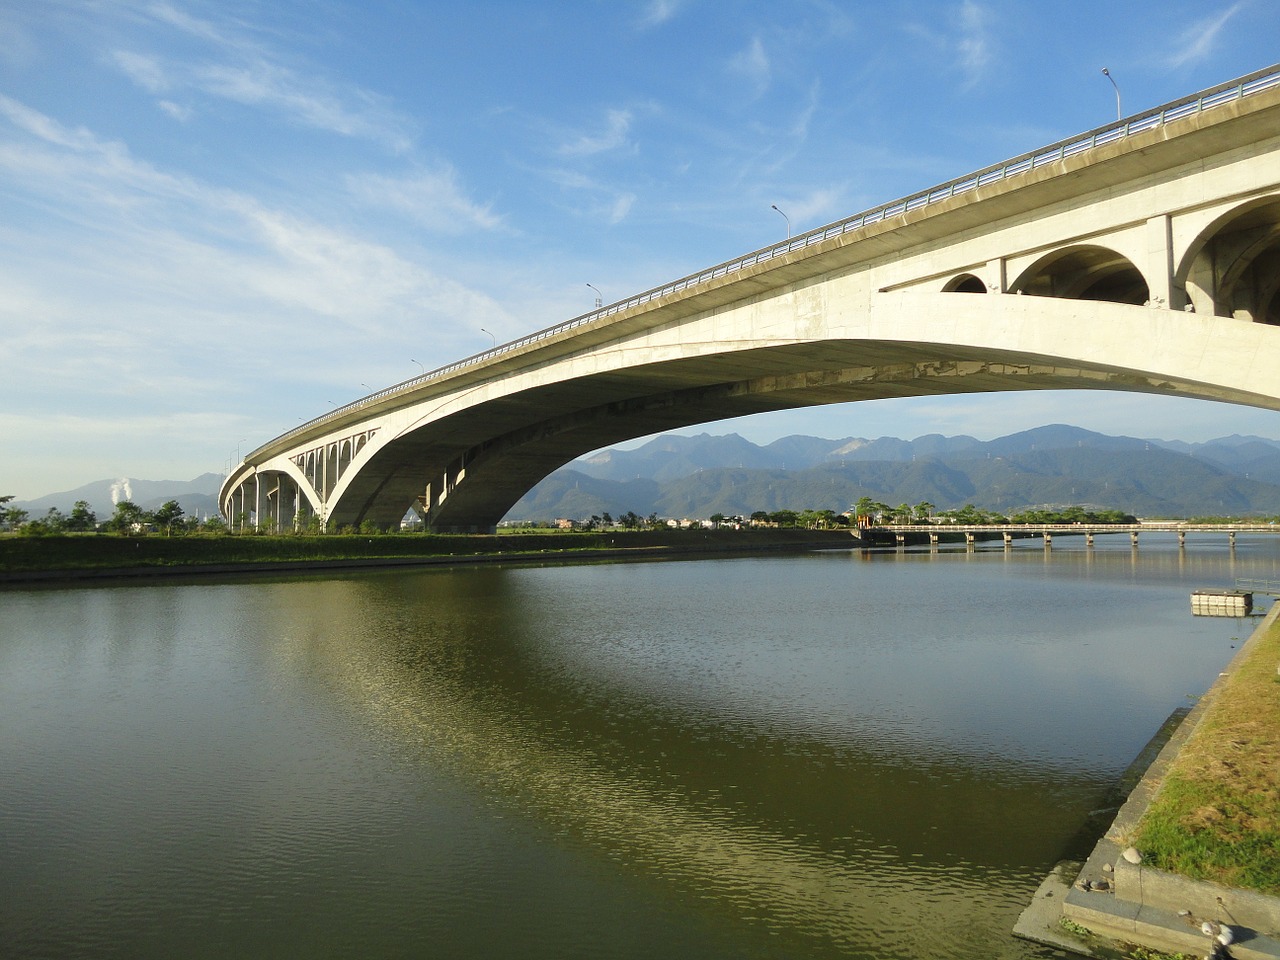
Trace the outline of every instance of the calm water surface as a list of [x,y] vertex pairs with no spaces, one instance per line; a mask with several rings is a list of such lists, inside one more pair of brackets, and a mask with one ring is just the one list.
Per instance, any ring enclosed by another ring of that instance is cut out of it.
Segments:
[[0,592],[0,952],[7,957],[904,958],[1032,958],[1058,955],[1009,936],[1018,915],[1056,861],[1084,854],[1114,808],[1118,778],[1167,716],[1211,684],[1253,623],[1190,617],[1188,592],[1245,577],[1280,579],[1280,538],[1195,539],[1181,552],[1174,538],[1146,535],[1136,553],[1125,538],[1102,538],[1094,551],[1060,537],[1052,549],[863,553],[563,567],[396,571],[321,578]]

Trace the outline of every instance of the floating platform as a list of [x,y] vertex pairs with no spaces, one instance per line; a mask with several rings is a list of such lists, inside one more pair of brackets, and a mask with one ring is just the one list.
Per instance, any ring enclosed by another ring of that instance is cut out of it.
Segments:
[[1190,595],[1192,615],[1201,616],[1242,617],[1251,615],[1253,607],[1253,592],[1236,589],[1205,589],[1195,591]]

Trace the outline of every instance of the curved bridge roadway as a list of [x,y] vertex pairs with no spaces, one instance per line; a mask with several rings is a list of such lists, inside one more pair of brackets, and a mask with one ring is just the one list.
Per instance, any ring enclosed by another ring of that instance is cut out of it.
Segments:
[[224,482],[219,501],[231,521],[284,528],[317,517],[331,527],[369,521],[388,527],[416,508],[434,530],[490,530],[518,498],[553,469],[593,449],[663,430],[752,413],[853,400],[1026,389],[1109,389],[1192,396],[1280,410],[1280,65],[1111,126],[1100,128],[718,266],[394,386],[304,424],[252,451]]

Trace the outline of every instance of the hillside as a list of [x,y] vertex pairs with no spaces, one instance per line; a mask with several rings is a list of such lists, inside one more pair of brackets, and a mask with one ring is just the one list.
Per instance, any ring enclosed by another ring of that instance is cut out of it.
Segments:
[[[941,510],[972,504],[1008,514],[1027,507],[1070,504],[1121,509],[1143,516],[1280,514],[1280,441],[1235,435],[1199,444],[1106,435],[1064,425],[1050,425],[987,441],[930,434],[909,441],[891,437],[827,439],[795,435],[760,446],[737,435],[659,436],[632,450],[605,449],[554,472],[523,497],[506,516],[511,520],[541,520],[634,512],[643,516],[690,517],[808,508],[843,511],[863,496],[894,506],[928,501]],[[13,504],[37,518],[53,507],[65,512],[82,499],[104,520],[119,500],[129,499],[148,510],[174,498],[189,516],[214,514],[221,475],[209,473],[189,481],[102,480],[71,490]]]
[[911,441],[894,438],[829,440],[794,435],[760,447],[738,436],[661,436],[633,450],[606,450],[574,462],[549,476],[513,507],[507,519],[543,519],[627,512],[674,517],[812,508],[843,511],[863,496],[892,505],[927,501],[944,510],[969,504],[1008,513],[1032,506],[1077,504],[1120,509],[1151,517],[1213,514],[1280,513],[1280,442],[1254,437],[1230,437],[1198,444],[1104,435],[1065,425],[1051,425],[987,441],[966,437],[924,436]]

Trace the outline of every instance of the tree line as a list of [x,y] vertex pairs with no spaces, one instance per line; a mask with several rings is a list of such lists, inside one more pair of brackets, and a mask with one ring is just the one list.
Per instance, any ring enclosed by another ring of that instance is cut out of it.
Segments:
[[0,495],[0,529],[31,536],[39,536],[75,533],[109,532],[128,534],[159,532],[168,535],[196,532],[223,532],[227,527],[220,517],[201,518],[188,516],[176,500],[169,500],[154,510],[146,510],[129,500],[117,502],[111,517],[100,521],[95,512],[85,500],[77,501],[68,514],[55,507],[51,508],[41,517],[31,518],[28,511],[22,508],[6,506],[14,497]]

